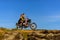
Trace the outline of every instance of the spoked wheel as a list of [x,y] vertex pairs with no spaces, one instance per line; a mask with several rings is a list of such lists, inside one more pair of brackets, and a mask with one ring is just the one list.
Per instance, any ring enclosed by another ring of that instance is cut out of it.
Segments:
[[23,28],[23,27],[17,24],[16,23],[16,28],[22,30]]
[[18,29],[22,30],[24,28],[21,26],[17,26],[17,30]]
[[18,29],[22,30],[24,28],[21,26],[20,25]]
[[36,30],[37,26],[35,23],[32,23],[30,27],[32,30]]

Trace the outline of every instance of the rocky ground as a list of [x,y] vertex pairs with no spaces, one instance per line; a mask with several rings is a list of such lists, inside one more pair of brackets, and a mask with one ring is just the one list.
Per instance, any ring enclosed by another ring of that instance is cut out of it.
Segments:
[[35,31],[31,30],[17,30],[5,31],[1,31],[0,29],[0,40],[60,40],[60,30],[33,30]]

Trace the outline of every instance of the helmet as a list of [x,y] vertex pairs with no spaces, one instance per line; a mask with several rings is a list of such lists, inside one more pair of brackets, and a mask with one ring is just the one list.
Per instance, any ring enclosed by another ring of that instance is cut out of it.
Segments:
[[21,16],[26,14],[22,13]]
[[23,12],[22,15],[25,15]]

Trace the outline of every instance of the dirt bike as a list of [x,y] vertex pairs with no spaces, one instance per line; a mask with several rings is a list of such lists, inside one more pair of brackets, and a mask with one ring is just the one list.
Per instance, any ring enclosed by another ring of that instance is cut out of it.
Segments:
[[36,23],[31,21],[31,19],[29,19],[27,20],[28,26],[24,26],[23,24],[21,25],[17,23],[16,24],[17,29],[21,29],[29,27],[33,30],[35,30],[37,27]]

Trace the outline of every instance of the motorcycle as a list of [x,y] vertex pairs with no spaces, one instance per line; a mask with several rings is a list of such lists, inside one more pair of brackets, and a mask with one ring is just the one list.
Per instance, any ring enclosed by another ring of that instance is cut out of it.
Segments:
[[22,25],[24,24],[20,25],[21,24],[17,23],[16,24],[17,29],[21,29],[22,30],[24,28],[30,27],[32,30],[36,30],[37,26],[36,23],[31,21],[31,19],[29,19],[27,20],[28,26]]

